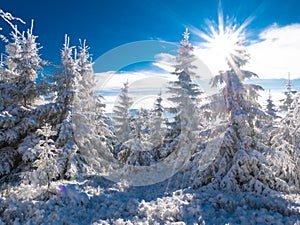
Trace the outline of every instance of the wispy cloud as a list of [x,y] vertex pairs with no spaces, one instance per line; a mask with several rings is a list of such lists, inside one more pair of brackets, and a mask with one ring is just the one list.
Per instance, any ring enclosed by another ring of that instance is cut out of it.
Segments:
[[152,64],[168,72],[174,72],[174,68],[175,56],[172,55],[167,53],[160,53],[156,55],[155,56],[156,61]]
[[300,24],[294,24],[286,26],[280,27],[276,24],[275,24],[270,27],[262,31],[259,35],[259,40],[256,42],[251,44],[248,48],[251,58],[250,62],[245,68],[255,72],[259,75],[260,78],[274,79],[275,78],[287,78],[287,74],[290,72],[292,79],[300,77]]

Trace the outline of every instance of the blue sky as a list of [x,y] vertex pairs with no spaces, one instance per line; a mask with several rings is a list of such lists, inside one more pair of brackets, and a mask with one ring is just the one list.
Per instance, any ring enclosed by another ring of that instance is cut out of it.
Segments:
[[[42,58],[60,65],[60,55],[65,33],[70,36],[72,45],[79,45],[79,39],[86,39],[95,62],[95,72],[102,72],[106,70],[125,70],[121,76],[116,76],[112,73],[103,76],[99,76],[100,82],[99,90],[116,90],[116,94],[124,81],[129,80],[131,86],[144,95],[150,86],[157,94],[170,78],[163,75],[161,69],[171,70],[172,55],[176,54],[177,45],[182,38],[185,27],[196,28],[203,31],[207,30],[207,21],[217,21],[219,0],[87,0],[83,1],[73,0],[53,0],[49,1],[27,0],[5,0],[0,3],[0,8],[11,13],[27,22],[26,26],[18,25],[21,29],[29,28],[31,19],[35,20],[34,30],[39,42],[43,46],[41,50]],[[300,0],[223,0],[221,4],[225,18],[234,19],[235,23],[241,24],[250,17],[254,20],[246,28],[247,37],[250,41],[248,48],[251,58],[249,65],[245,68],[257,73],[262,79],[286,78],[289,71],[292,79],[300,78]],[[205,55],[200,61],[201,73],[209,72],[213,74],[220,69],[213,54],[211,59]],[[278,100],[283,97],[280,93],[284,87],[284,81],[280,80],[271,84],[263,79],[261,85],[273,90],[273,97]],[[203,39],[191,32],[190,40],[197,50]],[[9,31],[2,21],[0,25],[5,29],[1,32],[7,35]],[[295,89],[300,89],[299,82],[295,82]],[[107,97],[113,106],[115,100]],[[208,90],[207,86],[202,83],[202,88]],[[146,96],[138,96],[144,101]]]
[[[218,7],[218,0],[206,1],[208,0],[141,0],[87,0],[83,1],[73,0],[65,0],[61,1],[55,0],[48,1],[28,0],[3,0],[0,6],[3,10],[11,12],[14,15],[20,17],[29,24],[31,19],[35,19],[35,31],[43,48],[41,52],[44,58],[59,64],[59,53],[66,33],[70,35],[73,44],[77,44],[79,38],[86,39],[91,47],[91,51],[96,59],[106,52],[120,45],[139,40],[159,39],[174,42],[179,41],[185,26],[194,26],[201,29],[205,27],[205,19],[216,20]],[[231,0],[223,0],[222,3],[224,14],[230,17],[235,17],[238,23],[241,23],[250,16],[254,16],[254,20],[248,28],[250,36],[255,37],[263,29],[275,23],[281,26],[300,22],[300,12],[299,1],[295,0],[253,0],[249,1]],[[197,37],[191,35],[191,41],[200,41]]]

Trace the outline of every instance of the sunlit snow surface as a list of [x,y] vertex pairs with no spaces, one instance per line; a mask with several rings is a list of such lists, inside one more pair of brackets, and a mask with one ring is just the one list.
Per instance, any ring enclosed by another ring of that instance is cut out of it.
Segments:
[[47,195],[44,188],[29,186],[12,187],[7,192],[7,197],[0,197],[0,224],[81,224],[163,224],[268,224],[295,224],[300,221],[300,195],[287,195],[275,193],[268,196],[263,196],[252,193],[225,193],[215,190],[200,189],[196,190],[179,188],[187,184],[189,178],[188,174],[180,173],[166,181],[149,186],[139,187],[130,187],[125,183],[114,183],[99,177],[91,177],[87,180],[64,181],[52,183],[52,187],[49,200],[45,199]]

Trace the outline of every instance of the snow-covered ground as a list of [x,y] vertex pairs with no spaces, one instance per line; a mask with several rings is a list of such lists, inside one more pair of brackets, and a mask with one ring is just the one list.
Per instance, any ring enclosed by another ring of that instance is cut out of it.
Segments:
[[300,224],[300,195],[291,194],[289,195],[276,193],[264,196],[253,193],[227,193],[216,190],[201,189],[183,188],[187,179],[182,172],[165,181],[150,186],[130,187],[124,182],[114,183],[98,176],[68,181],[53,182],[51,186],[51,193],[45,194],[46,187],[35,187],[28,185],[22,185],[2,191],[0,202],[0,224],[98,224],[212,224]]

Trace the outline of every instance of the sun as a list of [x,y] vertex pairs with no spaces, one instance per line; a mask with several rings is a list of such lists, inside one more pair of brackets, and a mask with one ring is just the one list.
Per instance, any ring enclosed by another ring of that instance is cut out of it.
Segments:
[[[223,70],[232,69],[236,70],[245,64],[248,60],[248,55],[245,46],[246,34],[245,29],[251,21],[253,19],[248,18],[243,24],[239,26],[233,23],[234,20],[228,21],[224,21],[223,12],[220,6],[218,14],[218,23],[216,26],[212,21],[207,22],[208,28],[206,32],[201,31],[197,29],[194,33],[204,40],[201,44],[199,48],[200,54],[202,58],[206,58],[213,67],[218,67],[219,70]],[[205,51],[205,55],[203,56],[203,51]]]
[[217,55],[227,60],[233,55],[237,55],[239,51],[236,51],[236,44],[238,40],[238,39],[232,29],[226,29],[225,32],[223,30],[219,30],[218,34],[214,29],[213,32],[213,36],[211,37],[208,36],[206,39],[207,42],[203,46],[209,49]]

